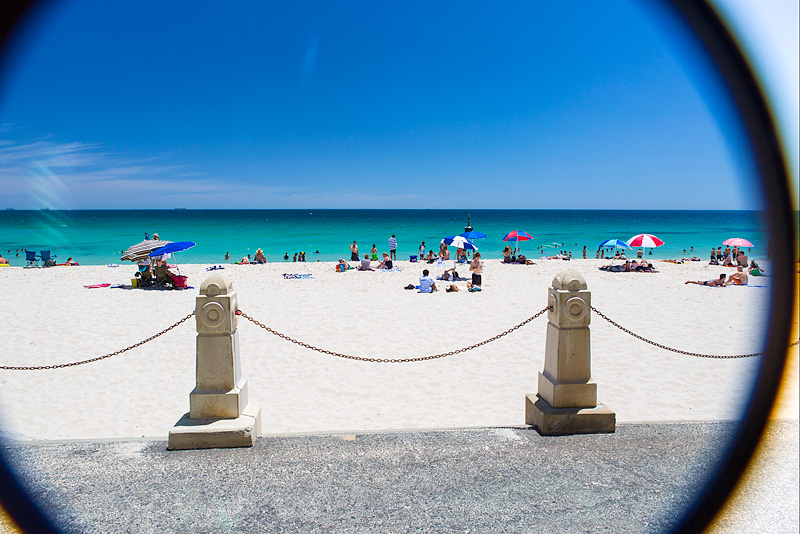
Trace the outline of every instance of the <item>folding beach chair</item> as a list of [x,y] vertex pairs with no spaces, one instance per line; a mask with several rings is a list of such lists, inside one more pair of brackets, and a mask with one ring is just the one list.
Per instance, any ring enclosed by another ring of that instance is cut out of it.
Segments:
[[165,287],[174,288],[174,283],[171,277],[168,273],[168,268],[166,264],[162,263],[161,265],[157,265],[154,269],[155,279],[155,285],[159,287]]
[[51,254],[50,250],[42,250],[40,254],[40,258],[43,267],[49,267],[56,265],[55,259],[51,258]]
[[26,249],[26,259],[27,263],[26,267],[38,267],[38,259],[36,255],[35,251],[27,251]]

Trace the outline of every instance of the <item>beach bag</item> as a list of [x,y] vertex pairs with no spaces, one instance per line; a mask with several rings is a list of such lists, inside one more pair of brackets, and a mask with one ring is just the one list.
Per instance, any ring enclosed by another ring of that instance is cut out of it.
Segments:
[[411,255],[409,261],[412,263],[416,263],[418,261],[418,257],[415,255]]
[[342,264],[337,264],[335,268],[335,271],[338,272],[345,272],[346,268],[346,266]]

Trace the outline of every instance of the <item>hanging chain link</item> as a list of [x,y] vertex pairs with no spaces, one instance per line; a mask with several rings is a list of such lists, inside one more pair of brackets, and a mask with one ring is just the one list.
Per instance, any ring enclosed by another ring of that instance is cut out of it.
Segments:
[[314,351],[333,356],[348,359],[366,362],[381,363],[405,363],[425,361],[441,358],[462,353],[487,344],[503,337],[529,323],[537,318],[547,311],[551,309],[550,305],[524,321],[501,333],[483,341],[463,348],[448,352],[434,355],[414,358],[400,359],[372,358],[349,355],[323,349],[314,346],[294,339],[267,326],[252,318],[243,312],[236,312],[244,318],[271,333],[287,341]]
[[0,366],[0,370],[46,370],[77,366],[102,360],[131,350],[147,343],[163,335],[186,321],[194,315],[194,310],[193,312],[167,328],[156,334],[146,339],[128,347],[102,356],[80,361],[61,364],[38,366]]
[[[640,340],[657,347],[669,351],[695,357],[719,359],[732,359],[752,357],[763,355],[763,352],[737,355],[712,355],[690,352],[672,348],[655,342],[645,338],[631,331],[617,323],[591,305],[591,310],[614,326],[626,333]],[[796,341],[788,346],[795,346],[800,342]]]

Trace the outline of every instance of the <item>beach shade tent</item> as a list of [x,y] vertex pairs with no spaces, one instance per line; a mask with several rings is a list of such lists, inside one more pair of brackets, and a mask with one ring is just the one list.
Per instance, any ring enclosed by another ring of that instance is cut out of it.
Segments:
[[724,241],[722,245],[742,248],[744,247],[749,248],[753,248],[754,246],[752,243],[745,239],[741,238],[731,238]]
[[472,230],[459,235],[469,240],[488,238],[488,235]]
[[453,236],[445,237],[441,242],[446,244],[450,246],[454,246],[458,248],[469,250],[478,250],[478,248],[473,242],[466,238],[462,236],[458,235],[459,236]]
[[146,240],[129,247],[123,254],[120,260],[128,260],[133,262],[137,262],[149,257],[152,251],[171,243],[170,241],[154,240]]
[[503,241],[515,241],[515,249],[514,253],[516,256],[517,250],[517,245],[518,241],[522,241],[533,240],[534,238],[524,231],[515,230],[508,233],[503,239]]
[[627,242],[619,239],[609,239],[598,245],[602,248],[610,247],[614,247],[615,255],[616,255],[617,248],[631,249]]
[[627,244],[632,247],[636,248],[640,247],[645,248],[654,248],[662,246],[665,243],[657,237],[653,235],[647,234],[639,234],[634,236],[627,241]]

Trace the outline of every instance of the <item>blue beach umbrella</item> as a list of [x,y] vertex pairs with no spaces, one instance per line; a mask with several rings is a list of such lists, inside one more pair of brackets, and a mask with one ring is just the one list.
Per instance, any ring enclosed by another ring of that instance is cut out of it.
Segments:
[[631,249],[627,242],[619,239],[608,239],[600,244],[600,248],[610,247],[614,247],[615,251],[615,257],[616,255],[617,248]]
[[464,237],[459,235],[460,236],[453,236],[445,237],[441,242],[451,246],[455,246],[458,248],[469,250],[476,250],[478,249],[476,245],[468,239]]
[[178,252],[194,247],[196,243],[189,241],[184,242],[173,242],[161,247],[154,250],[148,255],[151,257],[155,257],[160,256],[164,254]]
[[469,240],[480,239],[489,237],[487,235],[476,231],[472,230],[461,234],[459,235]]

